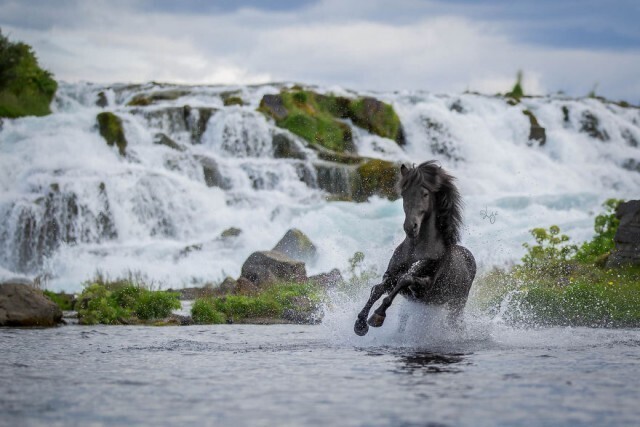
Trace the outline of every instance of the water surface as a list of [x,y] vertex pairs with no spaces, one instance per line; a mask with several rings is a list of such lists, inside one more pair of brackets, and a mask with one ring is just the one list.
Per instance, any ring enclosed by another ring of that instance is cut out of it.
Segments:
[[536,330],[518,330],[492,325],[486,334],[421,341],[419,345],[357,337],[323,326],[277,326],[225,325],[180,327],[69,326],[52,329],[0,329],[0,425],[192,425],[239,426],[331,425],[352,426],[433,426],[636,425],[640,414],[638,386],[640,379],[640,330],[610,330],[579,328],[556,328]]

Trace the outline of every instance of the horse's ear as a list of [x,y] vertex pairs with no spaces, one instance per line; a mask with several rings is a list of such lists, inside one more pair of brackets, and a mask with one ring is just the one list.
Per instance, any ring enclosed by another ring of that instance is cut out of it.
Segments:
[[401,175],[404,176],[408,173],[409,170],[403,163],[400,168]]

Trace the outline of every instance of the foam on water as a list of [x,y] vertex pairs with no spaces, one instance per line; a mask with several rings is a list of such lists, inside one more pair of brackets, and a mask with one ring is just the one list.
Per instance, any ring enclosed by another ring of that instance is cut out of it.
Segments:
[[[4,120],[0,134],[0,276],[46,274],[51,289],[75,291],[98,270],[115,277],[136,270],[164,287],[221,281],[226,275],[237,276],[242,263],[251,252],[271,248],[290,227],[300,228],[318,245],[319,260],[306,268],[312,274],[338,267],[344,272],[354,251],[364,251],[367,263],[382,274],[394,248],[403,239],[401,203],[375,198],[366,203],[329,202],[315,184],[315,153],[294,136],[288,134],[307,154],[307,160],[273,158],[272,136],[284,132],[255,110],[264,94],[278,92],[280,86],[196,87],[61,84],[50,117]],[[475,255],[481,269],[520,258],[531,227],[557,224],[577,242],[591,237],[593,218],[605,198],[637,198],[640,175],[635,169],[640,159],[640,111],[589,99],[529,98],[511,107],[503,99],[470,94],[446,96],[415,92],[372,94],[394,106],[403,123],[407,144],[401,149],[393,142],[354,127],[354,141],[361,155],[418,164],[434,157],[457,178],[466,206],[463,242]],[[97,131],[95,115],[104,110],[94,104],[99,92],[104,90],[108,109],[121,116],[128,141],[127,156],[122,158],[114,147],[108,147]],[[143,108],[125,106],[136,94],[161,90],[183,90],[182,96]],[[546,145],[528,141],[529,119],[521,111],[530,109],[546,129]],[[215,163],[222,177],[221,188],[207,186],[201,159]],[[67,244],[37,251],[47,240],[33,237],[65,232]],[[223,93],[237,92],[248,105],[224,107]],[[153,142],[160,131],[182,146],[182,152]],[[211,108],[213,112],[202,135],[192,126]],[[230,227],[243,229],[236,240],[220,239],[220,232]],[[54,217],[64,229],[51,231],[44,219]],[[317,88],[321,92],[331,91],[354,95],[339,88]],[[23,256],[30,251],[42,254],[42,258]],[[200,250],[185,250],[195,244]]]

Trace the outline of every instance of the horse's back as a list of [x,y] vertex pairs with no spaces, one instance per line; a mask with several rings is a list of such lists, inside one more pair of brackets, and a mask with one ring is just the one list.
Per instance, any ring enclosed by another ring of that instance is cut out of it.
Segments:
[[465,265],[469,277],[471,282],[475,277],[477,269],[475,259],[471,252],[467,248],[460,245],[454,245],[452,249],[453,255],[455,258],[454,262],[459,266]]

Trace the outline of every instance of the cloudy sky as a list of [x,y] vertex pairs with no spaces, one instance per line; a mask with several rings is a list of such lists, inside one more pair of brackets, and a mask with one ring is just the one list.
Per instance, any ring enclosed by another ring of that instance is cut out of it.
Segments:
[[640,0],[329,0],[275,1],[193,0],[0,0],[0,29],[13,40],[23,40],[34,47],[42,64],[63,81],[124,82],[157,81],[187,83],[260,83],[272,81],[290,81],[372,90],[421,89],[439,93],[474,90],[486,93],[504,92],[512,86],[518,69],[525,71],[525,92],[540,94],[560,91],[580,97],[595,89],[597,94],[640,104]]

